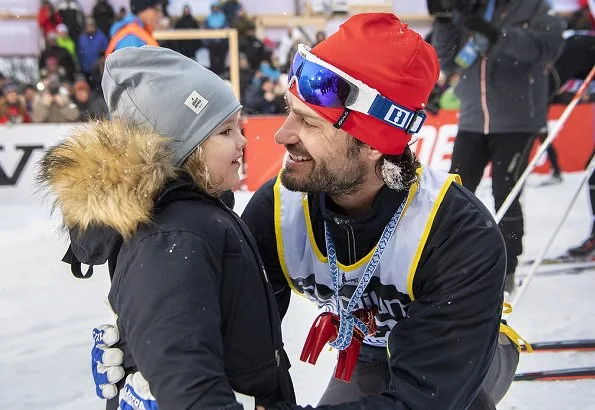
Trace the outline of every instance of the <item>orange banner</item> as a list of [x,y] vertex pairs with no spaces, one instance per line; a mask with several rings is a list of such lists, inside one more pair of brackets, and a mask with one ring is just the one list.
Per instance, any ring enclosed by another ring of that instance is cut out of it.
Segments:
[[[285,116],[256,116],[247,118],[244,127],[244,133],[248,140],[248,144],[245,150],[245,161],[246,183],[248,189],[254,191],[265,182],[276,175],[280,169],[285,151],[283,147],[275,143],[274,134],[284,121]],[[561,168],[565,172],[573,172],[583,170],[593,148],[593,141],[595,137],[595,104],[583,104],[577,106],[554,141],[553,145],[557,151]],[[457,132],[458,112],[442,110],[437,116],[430,115],[412,146],[422,163],[437,169],[448,171],[454,142]],[[548,126],[551,131],[566,106],[555,105],[550,108]],[[545,173],[550,172],[550,166],[545,154],[534,172]],[[536,141],[533,152],[534,154],[541,141]]]

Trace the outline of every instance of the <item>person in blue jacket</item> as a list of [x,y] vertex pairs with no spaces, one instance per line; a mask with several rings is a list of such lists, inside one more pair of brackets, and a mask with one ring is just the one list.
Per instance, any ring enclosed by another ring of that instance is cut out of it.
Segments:
[[114,23],[111,28],[109,33],[111,38],[105,53],[106,57],[114,51],[126,47],[141,47],[145,45],[155,46],[159,45],[152,35],[152,31],[159,21],[163,14],[162,6],[159,0],[130,0],[130,9],[131,13],[127,15],[121,20]]
[[88,76],[92,74],[98,59],[101,57],[107,48],[109,42],[107,36],[97,28],[94,18],[88,17],[85,23],[85,32],[79,37],[77,47],[77,54],[82,73],[84,73]]

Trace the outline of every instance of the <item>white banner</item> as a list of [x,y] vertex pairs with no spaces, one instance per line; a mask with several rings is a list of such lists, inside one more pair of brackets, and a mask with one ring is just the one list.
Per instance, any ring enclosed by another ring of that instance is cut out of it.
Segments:
[[44,151],[54,145],[60,140],[66,137],[74,124],[46,124],[32,125],[0,126],[0,206],[5,205],[30,204],[41,203],[42,197],[36,191],[35,180],[38,170],[38,161],[42,158]]

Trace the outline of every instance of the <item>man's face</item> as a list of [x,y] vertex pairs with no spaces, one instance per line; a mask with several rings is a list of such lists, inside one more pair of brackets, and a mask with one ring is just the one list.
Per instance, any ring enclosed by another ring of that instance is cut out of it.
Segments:
[[163,16],[163,10],[161,4],[155,4],[155,5],[146,9],[142,11],[138,14],[139,19],[151,30],[158,26],[159,21]]
[[285,145],[288,154],[286,158],[281,176],[281,181],[285,187],[293,191],[310,192],[325,192],[332,195],[347,194],[357,191],[366,180],[369,172],[374,169],[374,165],[369,162],[362,153],[362,146],[350,135],[344,131],[337,129],[291,93],[287,92],[286,96],[289,114],[285,122],[275,135],[275,142]]
[[90,97],[89,93],[86,89],[82,88],[77,88],[74,93],[75,97],[78,101],[82,103],[86,103],[89,101],[89,97]]
[[17,92],[15,91],[9,91],[5,96],[5,98],[8,104],[16,104],[18,101],[19,97]]
[[35,96],[37,93],[37,91],[35,89],[31,88],[26,88],[24,92],[24,95],[27,100],[32,101]]
[[96,27],[95,23],[89,23],[91,22],[87,23],[86,24],[86,33],[90,34],[94,34],[96,31]]

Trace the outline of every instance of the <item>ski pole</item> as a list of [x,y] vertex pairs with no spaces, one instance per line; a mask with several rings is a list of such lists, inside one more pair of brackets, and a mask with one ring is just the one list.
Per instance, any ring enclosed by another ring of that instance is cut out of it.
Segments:
[[583,174],[580,183],[575,192],[563,216],[545,247],[543,248],[538,257],[533,263],[528,273],[511,303],[512,306],[516,306],[528,285],[534,276],[539,266],[545,257],[546,254],[564,223],[581,191],[583,186],[587,181],[589,179],[595,168],[595,155],[590,161],[587,168]]
[[582,97],[588,86],[595,74],[595,65],[594,65],[575,95],[563,112],[556,124],[548,136],[541,145],[537,152],[513,188],[496,214],[495,219],[497,223],[500,223],[504,215],[508,210],[512,203],[517,197],[528,177],[535,167],[540,158],[552,142],[555,139],[576,106]]
[[566,380],[589,379],[595,378],[595,367],[584,367],[582,368],[573,368],[554,370],[519,373],[515,375],[514,381],[557,381]]
[[[534,342],[530,344],[534,352],[551,352],[588,351],[595,351],[595,339],[577,339],[575,340],[564,340],[540,342]],[[526,352],[526,349],[522,349],[521,352]]]

